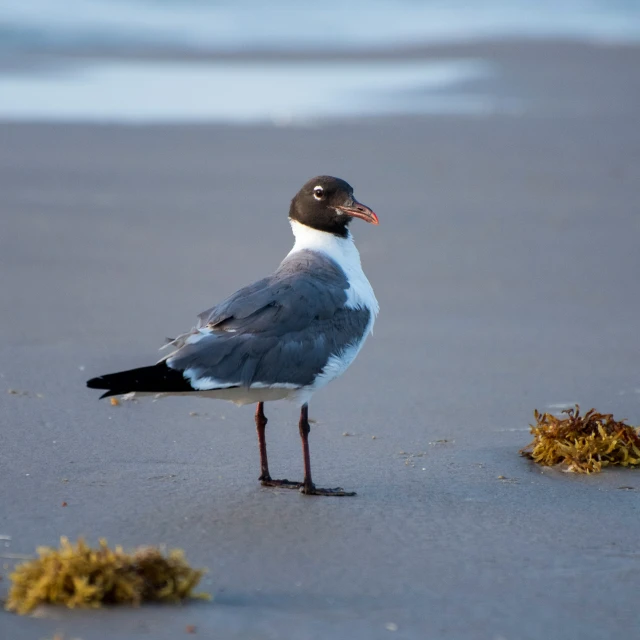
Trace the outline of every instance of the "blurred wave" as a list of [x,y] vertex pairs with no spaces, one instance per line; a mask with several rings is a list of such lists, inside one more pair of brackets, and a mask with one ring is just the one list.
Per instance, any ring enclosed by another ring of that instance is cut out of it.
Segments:
[[46,0],[0,3],[0,49],[18,51],[65,51],[98,47],[105,49],[164,47],[188,51],[293,50],[333,49],[340,50],[366,49],[498,37],[564,37],[615,41],[638,40],[640,36],[640,0],[630,0],[452,0],[325,0],[321,3],[307,3],[291,0],[279,0],[266,3],[259,0],[218,1],[196,0],[67,0],[63,3]]
[[420,61],[339,63],[335,62],[292,63],[208,63],[105,61],[86,63],[49,74],[0,75],[0,119],[26,121],[142,122],[170,123],[183,122],[270,123],[277,125],[308,124],[320,120],[367,116],[436,113],[482,114],[494,108],[493,102],[485,95],[469,95],[455,90],[460,84],[489,76],[492,68],[482,61],[459,59],[433,62]]
[[[617,43],[640,40],[640,0],[325,0],[321,3],[279,0],[71,0],[62,3],[51,0],[0,1],[0,119],[142,122],[308,123],[329,118],[438,113],[485,114],[503,110],[519,112],[524,106],[493,92],[489,83],[499,70],[481,58],[433,57],[419,60],[395,55],[367,55],[372,52],[401,51],[414,47],[492,39],[559,38]],[[364,55],[343,55],[355,51]]]

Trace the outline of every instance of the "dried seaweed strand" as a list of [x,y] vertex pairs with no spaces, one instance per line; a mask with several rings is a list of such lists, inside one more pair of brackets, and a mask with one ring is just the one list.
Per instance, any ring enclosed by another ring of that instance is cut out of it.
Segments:
[[68,607],[97,608],[104,604],[124,604],[139,606],[143,601],[178,602],[190,597],[209,598],[208,594],[192,594],[205,571],[192,569],[187,563],[181,550],[170,550],[166,556],[157,547],[142,547],[128,554],[119,545],[112,551],[104,538],[100,540],[98,548],[90,548],[81,537],[75,545],[62,536],[60,549],[42,547],[37,550],[39,557],[19,565],[11,575],[12,584],[5,609],[26,615],[39,604],[47,603],[64,605]]
[[601,414],[592,408],[581,416],[578,404],[562,412],[566,417],[560,418],[551,414],[534,411],[536,425],[530,425],[534,440],[519,453],[544,466],[563,464],[567,466],[567,471],[582,473],[600,472],[603,467],[614,465],[629,467],[640,465],[640,430],[625,424],[625,420],[616,421],[611,414]]

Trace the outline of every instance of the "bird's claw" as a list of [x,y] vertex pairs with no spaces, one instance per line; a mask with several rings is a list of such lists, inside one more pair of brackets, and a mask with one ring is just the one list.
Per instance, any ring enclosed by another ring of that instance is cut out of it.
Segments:
[[341,497],[349,497],[357,495],[356,492],[349,492],[340,487],[332,488],[319,488],[312,484],[308,485],[303,483],[300,487],[299,492],[305,495],[330,496]]
[[261,486],[276,487],[291,489],[301,489],[304,483],[298,482],[290,481],[286,479],[279,480],[275,480],[270,478],[264,478],[260,477]]

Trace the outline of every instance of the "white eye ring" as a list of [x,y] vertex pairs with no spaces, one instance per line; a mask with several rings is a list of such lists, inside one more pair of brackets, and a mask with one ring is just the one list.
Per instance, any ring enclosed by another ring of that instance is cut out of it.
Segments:
[[314,190],[314,198],[318,200],[322,199],[324,195],[324,191],[322,187],[320,186],[315,186],[313,192]]

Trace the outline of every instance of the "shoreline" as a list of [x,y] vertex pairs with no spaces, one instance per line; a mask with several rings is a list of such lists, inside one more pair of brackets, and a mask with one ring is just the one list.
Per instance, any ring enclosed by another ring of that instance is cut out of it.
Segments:
[[[228,123],[234,126],[322,126],[330,122],[355,122],[381,118],[407,118],[452,115],[462,117],[518,116],[555,116],[607,111],[613,106],[626,113],[640,104],[639,91],[640,46],[591,45],[564,40],[534,41],[516,40],[459,45],[350,56],[282,56],[275,54],[258,59],[254,55],[177,57],[166,51],[159,55],[106,57],[94,51],[92,55],[5,59],[0,84],[15,101],[0,118],[4,122],[87,121],[126,122],[130,125],[145,125],[147,120],[167,125]],[[326,83],[334,76],[334,91],[318,106],[313,98],[313,76],[319,73]],[[167,81],[182,89],[169,95],[165,93]],[[217,86],[233,87],[222,97],[217,97]],[[263,91],[262,101],[251,100],[252,91]],[[75,95],[72,109],[66,97]],[[607,71],[616,67],[615,75]]]

